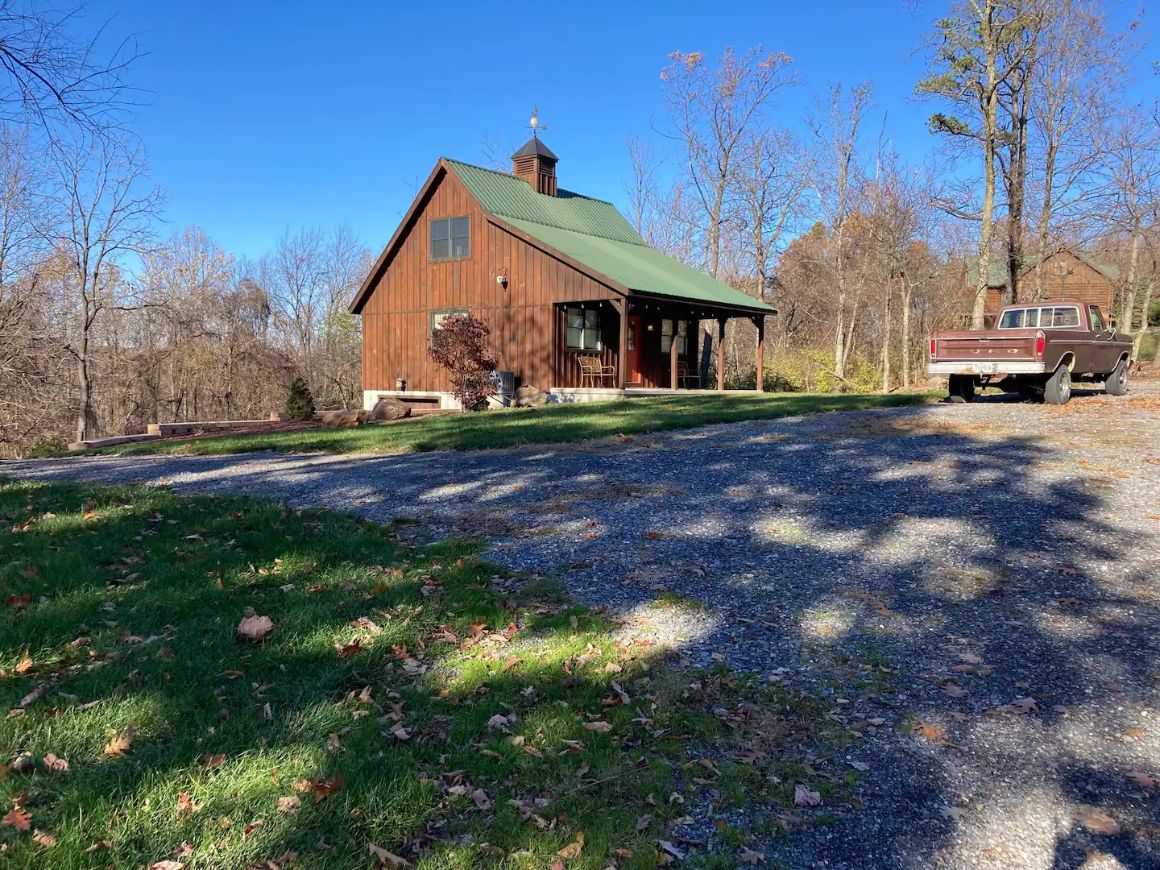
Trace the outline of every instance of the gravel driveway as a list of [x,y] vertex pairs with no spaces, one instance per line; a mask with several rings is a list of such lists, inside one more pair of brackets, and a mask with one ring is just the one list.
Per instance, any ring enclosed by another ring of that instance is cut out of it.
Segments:
[[560,577],[575,597],[622,613],[631,630],[652,635],[695,665],[720,661],[833,698],[835,714],[863,736],[844,758],[823,761],[840,777],[845,763],[866,769],[861,809],[834,809],[833,822],[769,844],[768,853],[791,867],[1160,867],[1160,617],[1160,389],[1154,381],[1117,400],[1089,390],[1062,408],[999,400],[729,425],[573,446],[381,457],[252,454],[236,457],[90,458],[2,463],[0,473],[24,477],[165,483],[184,491],[253,493],[302,504],[352,510],[368,518],[424,517],[424,528],[488,536],[496,561],[523,570]]

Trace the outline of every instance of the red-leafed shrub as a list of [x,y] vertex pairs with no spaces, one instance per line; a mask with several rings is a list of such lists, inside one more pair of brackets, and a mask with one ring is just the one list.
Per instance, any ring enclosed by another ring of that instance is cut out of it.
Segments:
[[489,328],[485,322],[469,315],[452,315],[444,318],[438,328],[433,332],[430,353],[432,359],[449,373],[452,384],[452,393],[461,403],[465,410],[477,410],[485,405],[487,397],[495,393],[496,389],[489,376],[497,367],[496,359],[488,345]]

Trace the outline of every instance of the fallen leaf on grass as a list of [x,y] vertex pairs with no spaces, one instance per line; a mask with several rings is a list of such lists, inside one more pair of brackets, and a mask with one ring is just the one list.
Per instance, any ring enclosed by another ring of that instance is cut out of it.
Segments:
[[134,733],[134,729],[130,726],[112,737],[104,747],[104,755],[111,757],[120,757],[130,750],[133,744]]
[[328,780],[304,779],[297,781],[292,785],[295,791],[312,794],[316,803],[321,801],[340,790],[345,780],[345,774],[340,773]]
[[202,757],[200,765],[203,770],[209,770],[224,765],[227,759],[225,753],[216,753],[214,754],[207,754]]
[[279,798],[277,804],[277,811],[281,813],[292,815],[297,814],[301,807],[301,800],[296,796],[284,796]]
[[587,730],[599,733],[609,733],[612,729],[612,724],[602,720],[596,720],[598,721],[586,722],[583,727]]
[[1151,789],[1155,789],[1158,784],[1157,778],[1141,770],[1131,770],[1126,775],[1129,780],[1145,788]]
[[809,789],[805,784],[798,784],[795,786],[794,799],[795,806],[819,806],[822,802],[820,792]]
[[202,807],[201,803],[193,801],[188,792],[181,792],[178,797],[177,806],[177,812],[178,816],[190,816],[196,814]]
[[1102,810],[1094,807],[1081,807],[1078,817],[1078,821],[1084,828],[1093,833],[1108,835],[1117,835],[1120,831],[1120,826],[1112,817]]
[[15,806],[6,814],[0,820],[0,827],[12,827],[16,830],[21,831],[28,830],[30,826],[31,814],[19,806]]
[[374,856],[384,865],[391,868],[408,868],[412,866],[411,862],[380,847],[372,843],[368,845],[368,850],[370,854]]
[[583,850],[585,839],[584,831],[578,832],[574,841],[561,849],[557,853],[558,857],[566,859],[575,859],[581,857]]
[[33,833],[33,840],[44,848],[51,848],[55,846],[58,841],[54,835],[36,829]]
[[14,673],[19,674],[23,674],[29,671],[35,663],[26,650],[20,661],[13,668]]
[[69,770],[69,764],[67,760],[57,756],[53,753],[49,753],[45,755],[43,760],[46,767],[50,770],[57,772],[64,772]]
[[495,714],[488,719],[487,723],[487,728],[495,730],[508,731],[512,720],[501,714]]
[[22,698],[18,704],[19,708],[27,708],[41,699],[47,691],[48,686],[45,682],[33,688],[33,690]]
[[242,619],[237,626],[237,633],[240,638],[249,642],[258,643],[263,642],[274,628],[274,624],[269,617],[255,614]]
[[482,788],[478,788],[471,792],[470,796],[473,801],[480,810],[486,811],[492,808],[493,802],[487,794]]
[[148,870],[184,870],[186,865],[182,862],[174,860],[164,860],[153,863]]

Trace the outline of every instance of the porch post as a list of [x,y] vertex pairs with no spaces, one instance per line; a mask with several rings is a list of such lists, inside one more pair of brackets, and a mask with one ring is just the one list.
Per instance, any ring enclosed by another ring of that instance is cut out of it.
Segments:
[[678,360],[679,338],[679,327],[680,321],[674,317],[672,321],[673,327],[673,333],[670,346],[670,362],[671,388],[675,390],[678,388]]
[[618,311],[619,318],[618,355],[616,369],[616,381],[617,389],[623,390],[627,384],[626,374],[628,335],[628,300],[626,298],[613,301]]
[[764,342],[765,320],[764,315],[753,318],[757,330],[756,347],[755,355],[756,357],[756,388],[759,393],[763,392],[764,380]]
[[717,391],[724,391],[725,373],[725,349],[724,338],[727,318],[719,317],[717,319],[718,326],[717,337]]

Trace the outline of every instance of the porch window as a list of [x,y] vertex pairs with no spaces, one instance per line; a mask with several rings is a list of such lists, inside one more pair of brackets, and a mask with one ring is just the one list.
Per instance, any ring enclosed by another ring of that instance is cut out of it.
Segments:
[[466,315],[470,312],[465,308],[458,308],[454,309],[448,309],[432,310],[429,315],[429,346],[433,346],[434,333],[440,329],[444,320],[449,317]]
[[600,350],[602,343],[600,313],[598,309],[590,308],[588,309],[570,306],[565,308],[565,315],[567,327],[566,334],[566,348],[570,350]]
[[685,355],[687,348],[687,333],[688,323],[684,321],[676,321],[663,318],[661,334],[661,352],[665,354],[670,353],[674,334],[674,325],[676,329],[678,354]]
[[430,259],[435,261],[469,257],[469,217],[463,216],[430,221]]

